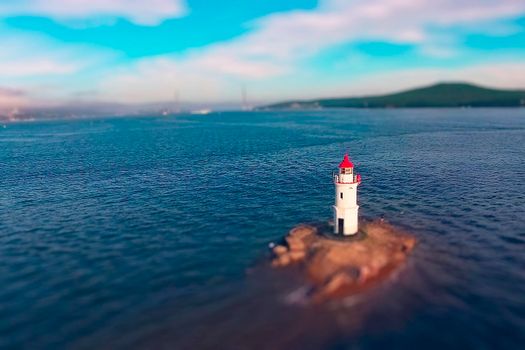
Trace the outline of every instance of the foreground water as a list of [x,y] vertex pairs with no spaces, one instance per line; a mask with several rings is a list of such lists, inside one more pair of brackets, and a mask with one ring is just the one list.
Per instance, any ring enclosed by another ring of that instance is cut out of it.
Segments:
[[[0,133],[0,348],[53,349],[269,349],[498,348],[519,348],[525,341],[525,109],[356,110],[311,112],[226,113],[197,116],[60,121],[8,124]],[[395,279],[368,294],[319,306],[301,304],[301,286],[293,273],[266,271],[267,243],[278,239],[297,223],[328,220],[333,193],[331,173],[348,149],[364,179],[360,191],[361,214],[370,218],[381,216],[415,234],[420,242],[408,265]]]

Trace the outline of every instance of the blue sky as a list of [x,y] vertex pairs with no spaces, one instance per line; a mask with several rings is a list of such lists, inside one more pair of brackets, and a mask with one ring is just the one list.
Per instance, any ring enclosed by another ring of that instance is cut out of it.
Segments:
[[259,103],[299,97],[340,96],[387,92],[442,81],[458,80],[505,88],[525,88],[525,1],[521,0],[287,0],[22,0],[16,1],[0,0],[0,107],[6,108],[30,105],[51,105],[78,101],[138,103],[171,100],[176,90],[183,102],[218,103],[239,101],[242,86],[246,86],[251,102]]

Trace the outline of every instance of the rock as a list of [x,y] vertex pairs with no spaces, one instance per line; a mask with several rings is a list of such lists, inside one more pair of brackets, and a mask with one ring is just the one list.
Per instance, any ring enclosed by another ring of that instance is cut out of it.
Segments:
[[300,239],[302,239],[306,237],[316,233],[318,231],[315,227],[307,225],[299,225],[294,228],[289,232],[289,236],[294,237]]
[[291,236],[289,236],[285,238],[285,239],[290,251],[304,251],[306,248],[306,246],[302,239]]
[[288,254],[291,260],[295,262],[302,261],[305,257],[305,251],[292,251],[289,253]]
[[332,239],[327,236],[320,235],[315,227],[306,225],[300,225],[292,229],[285,239],[289,251],[283,246],[278,246],[274,248],[275,257],[271,265],[278,267],[288,266],[293,263],[298,264],[312,287],[312,300],[319,301],[358,293],[386,279],[403,265],[416,243],[413,237],[395,228],[382,220],[378,220],[361,224],[362,239],[355,238],[346,240]]
[[272,250],[275,255],[278,256],[282,255],[288,252],[288,249],[284,246],[280,245],[276,245]]
[[289,255],[290,254],[282,254],[278,259],[278,266],[286,266],[290,264],[291,263],[291,259]]

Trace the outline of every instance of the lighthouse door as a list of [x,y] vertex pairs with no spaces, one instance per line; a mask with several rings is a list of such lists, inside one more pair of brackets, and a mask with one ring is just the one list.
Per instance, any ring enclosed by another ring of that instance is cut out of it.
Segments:
[[344,219],[340,218],[338,220],[338,231],[336,231],[340,234],[344,234]]

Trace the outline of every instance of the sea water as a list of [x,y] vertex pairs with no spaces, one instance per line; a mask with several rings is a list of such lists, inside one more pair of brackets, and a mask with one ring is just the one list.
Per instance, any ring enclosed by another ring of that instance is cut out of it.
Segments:
[[[498,349],[521,348],[525,342],[525,109],[393,109],[260,112],[224,112],[200,116],[190,115],[43,121],[7,124],[0,132],[0,349],[352,349],[417,348]],[[415,234],[419,242],[407,265],[389,281],[368,293],[321,305],[311,305],[303,301],[304,287],[294,271],[272,271],[267,267],[268,243],[277,241],[294,225],[304,222],[321,222],[330,219],[334,192],[331,176],[345,152],[349,152],[363,181],[359,189],[360,215],[370,219],[380,217]]]

